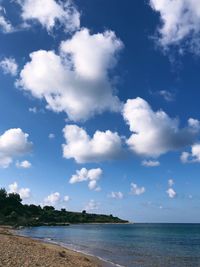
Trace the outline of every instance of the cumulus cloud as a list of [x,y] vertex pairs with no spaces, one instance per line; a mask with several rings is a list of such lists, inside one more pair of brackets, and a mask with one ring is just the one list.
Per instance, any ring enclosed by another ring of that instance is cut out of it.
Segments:
[[145,187],[140,187],[136,184],[135,183],[131,183],[131,194],[139,196],[140,195],[144,193],[145,193],[146,190]]
[[47,205],[53,205],[53,206],[57,204],[61,199],[60,193],[58,192],[54,192],[56,193],[53,193],[47,196],[44,200],[44,204]]
[[8,193],[18,193],[20,196],[22,200],[29,198],[30,198],[31,194],[31,192],[29,188],[19,188],[18,184],[16,183],[18,182],[14,182],[14,183],[9,185],[8,188],[9,188]]
[[114,199],[123,199],[124,196],[122,192],[118,191],[120,192],[113,192],[113,191],[107,196]]
[[130,131],[133,133],[127,142],[131,150],[140,155],[152,157],[157,157],[169,151],[173,150],[177,150],[182,148],[193,143],[197,136],[199,129],[193,125],[191,125],[191,121],[189,121],[188,126],[182,129],[179,128],[179,120],[170,118],[165,112],[161,110],[154,112],[148,103],[143,99],[138,97],[134,99],[128,99],[125,105],[124,104],[123,116],[130,128]]
[[64,203],[63,204],[65,203],[63,202],[69,202],[71,198],[69,197],[71,196],[65,195],[63,198],[59,192],[55,192],[53,193],[52,193],[45,198],[44,197],[43,205],[57,206],[55,205],[60,204]]
[[99,203],[93,200],[91,200],[86,204],[85,209],[88,213],[89,212],[92,211],[100,209],[99,208]]
[[115,131],[114,133],[108,130],[104,132],[100,131],[96,131],[91,138],[84,129],[75,125],[67,125],[63,130],[64,136],[67,143],[62,145],[63,149],[63,156],[68,159],[73,158],[79,163],[92,162],[96,162],[110,160],[118,159],[123,152],[122,149],[122,144],[121,139]]
[[117,96],[114,95],[114,89],[111,83],[109,75],[109,71],[115,64],[117,60],[117,55],[122,46],[122,42],[116,37],[114,32],[110,31],[91,35],[88,29],[82,29],[76,32],[72,38],[62,43],[59,56],[53,51],[40,50],[30,54],[31,61],[26,63],[20,74],[20,78],[16,84],[25,90],[30,92],[35,97],[41,99],[45,99],[47,103],[47,108],[57,112],[65,112],[70,120],[78,121],[79,120],[85,120],[97,113],[101,113],[106,110],[115,112],[120,110],[121,104]]
[[142,166],[149,167],[155,167],[160,166],[160,162],[156,160],[143,160],[142,162]]
[[200,161],[200,144],[198,143],[197,143],[191,146],[191,152],[183,152],[181,155],[181,161],[184,163],[195,163],[195,162],[199,163]]
[[101,177],[103,172],[102,169],[99,168],[87,170],[86,168],[82,168],[82,169],[76,171],[76,174],[72,175],[72,176],[69,181],[70,184],[73,184],[85,181],[88,182],[88,186],[90,190],[97,190],[98,192],[99,188],[97,184],[97,182]]
[[190,49],[194,52],[199,52],[200,47],[199,46],[200,21],[200,8],[198,0],[150,0],[150,5],[154,11],[158,12],[160,16],[161,24],[158,29],[158,38],[160,45],[164,47],[165,49],[172,45],[183,45]]
[[175,190],[173,188],[169,188],[166,192],[168,194],[169,198],[175,198],[177,194]]
[[40,23],[43,27],[50,31],[58,24],[62,25],[64,27],[65,31],[70,32],[77,30],[80,26],[80,14],[76,8],[73,4],[72,1],[68,0],[60,1],[58,2],[54,0],[17,0],[18,4],[20,5],[22,9],[22,13],[21,14],[22,18],[25,22],[36,21]]
[[11,58],[5,58],[1,61],[0,62],[0,67],[3,71],[6,74],[10,74],[12,76],[16,76],[18,71],[18,66],[14,58],[10,57]]
[[15,129],[10,129],[6,131],[1,135],[0,136],[0,167],[7,168],[12,162],[13,158],[18,157],[16,156],[21,156],[30,152],[32,148],[32,143],[28,141],[29,134],[23,132],[20,128],[13,128]]
[[18,161],[16,163],[16,167],[18,168],[22,168],[26,169],[31,168],[32,165],[29,161],[25,160],[24,161],[20,161],[22,162]]
[[0,7],[0,30],[4,33],[10,33],[14,31],[14,29],[10,21],[5,18],[6,13],[5,9],[1,6]]
[[174,184],[174,180],[173,179],[169,179],[168,182],[169,187],[172,187]]

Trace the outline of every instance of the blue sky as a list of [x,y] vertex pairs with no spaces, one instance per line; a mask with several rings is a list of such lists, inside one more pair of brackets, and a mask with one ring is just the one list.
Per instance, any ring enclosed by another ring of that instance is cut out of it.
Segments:
[[25,203],[47,204],[70,210],[113,214],[132,221],[141,222],[199,222],[200,216],[197,212],[200,206],[199,183],[200,157],[199,86],[200,48],[199,44],[200,20],[198,1],[140,0],[130,1],[102,0],[68,1],[42,0],[29,0],[7,1],[0,1],[0,35],[1,39],[0,52],[0,77],[1,81],[0,96],[0,186],[5,188],[10,192],[19,192]]

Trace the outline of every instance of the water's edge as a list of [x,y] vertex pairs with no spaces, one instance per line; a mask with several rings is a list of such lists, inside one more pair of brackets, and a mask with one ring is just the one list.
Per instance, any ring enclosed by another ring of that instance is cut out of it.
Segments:
[[50,238],[35,238],[28,235],[19,234],[16,230],[15,233],[15,234],[19,236],[28,238],[39,241],[46,243],[57,245],[61,247],[65,248],[74,252],[81,253],[86,256],[90,256],[99,260],[102,262],[102,267],[125,267],[125,266],[113,263],[113,262],[107,260],[100,257],[99,256],[88,253],[87,253],[84,251],[78,250],[68,246],[65,244],[61,242],[57,242]]

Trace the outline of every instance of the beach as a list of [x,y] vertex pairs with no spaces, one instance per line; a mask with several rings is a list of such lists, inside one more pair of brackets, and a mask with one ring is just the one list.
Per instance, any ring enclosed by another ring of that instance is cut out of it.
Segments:
[[100,267],[104,266],[101,261],[94,257],[87,256],[83,254],[76,252],[70,250],[57,245],[46,243],[30,238],[18,236],[15,231],[10,228],[4,227],[0,227],[0,267],[34,267],[38,266],[45,267],[92,267]]

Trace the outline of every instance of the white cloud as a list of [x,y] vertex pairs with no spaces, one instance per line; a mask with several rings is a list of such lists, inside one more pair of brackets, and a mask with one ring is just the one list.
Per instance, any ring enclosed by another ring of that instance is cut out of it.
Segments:
[[68,40],[61,43],[61,51],[72,56],[74,68],[76,73],[82,77],[86,78],[90,80],[100,80],[105,78],[109,69],[114,67],[117,61],[115,55],[118,50],[122,49],[122,42],[118,39],[116,37],[115,33],[111,31],[105,31],[104,33],[100,33],[91,35],[88,29],[85,28],[75,34],[71,40]]
[[32,143],[28,141],[29,134],[23,132],[20,128],[16,128],[14,129],[10,129],[6,131],[1,135],[0,136],[0,167],[6,168],[11,164],[14,157],[21,156],[30,152],[32,148]]
[[19,188],[18,184],[16,183],[18,182],[14,182],[14,183],[9,185],[8,188],[9,188],[8,193],[18,193],[20,196],[22,200],[29,198],[30,198],[31,194],[31,192],[29,188]]
[[67,125],[63,130],[64,136],[67,144],[63,144],[63,156],[68,159],[73,158],[79,163],[92,162],[96,162],[117,159],[122,155],[122,146],[121,139],[117,133],[114,133],[108,130],[104,132],[98,131],[94,133],[93,137],[90,137],[83,128],[81,128],[76,125]]
[[200,121],[196,119],[190,118],[188,120],[188,125],[192,128],[198,130],[200,129]]
[[16,163],[16,167],[18,168],[22,168],[26,169],[31,168],[32,165],[29,161],[25,160],[20,162],[18,160]]
[[138,196],[144,193],[145,193],[146,190],[145,187],[140,187],[136,184],[135,183],[131,183],[131,194],[135,195],[139,195]]
[[122,192],[118,191],[120,192],[113,192],[113,191],[107,196],[114,199],[123,199],[124,196]]
[[51,133],[50,133],[48,137],[50,138],[48,139],[54,139],[55,138],[55,134]]
[[53,193],[47,196],[44,200],[44,204],[47,205],[53,205],[53,206],[57,204],[61,199],[60,193],[58,192],[54,192],[56,193]]
[[172,93],[166,90],[162,90],[158,91],[158,94],[163,97],[166,101],[171,102],[175,100],[175,94]]
[[168,194],[169,198],[175,198],[177,194],[173,188],[169,188],[166,192]]
[[65,195],[63,199],[64,201],[65,202],[69,202],[70,198],[67,194],[66,197]]
[[88,213],[89,212],[92,211],[100,209],[99,208],[99,203],[93,200],[91,200],[86,204],[85,209]]
[[64,27],[65,31],[67,31],[71,32],[77,30],[80,26],[80,14],[73,4],[73,2],[69,0],[60,1],[58,2],[54,0],[18,0],[17,2],[19,3],[22,9],[22,13],[21,15],[23,19],[25,22],[33,20],[33,21],[37,21],[45,28],[49,31],[50,31],[55,27],[56,27],[58,23]]
[[36,113],[38,112],[37,107],[31,107],[27,110],[29,110],[29,112]]
[[159,38],[159,42],[164,48],[168,48],[171,45],[178,45],[182,44],[188,47],[194,52],[199,51],[199,44],[200,22],[200,9],[199,0],[150,0],[150,4],[153,10],[159,13],[161,21],[161,25],[158,29]]
[[197,135],[199,130],[191,125],[191,123],[185,128],[179,130],[179,120],[170,118],[164,111],[160,110],[156,112],[153,111],[148,103],[143,99],[139,97],[135,99],[129,99],[124,106],[123,115],[130,128],[133,133],[127,142],[131,150],[138,154],[145,156],[153,157],[157,157],[160,155],[172,150],[177,150],[182,148],[193,143]]
[[198,143],[195,144],[191,146],[191,150],[190,154],[189,152],[183,152],[181,155],[181,161],[184,163],[192,163],[196,162],[199,163],[200,161],[200,144]]
[[2,69],[5,74],[9,74],[13,76],[16,76],[18,71],[18,66],[14,58],[10,57],[11,58],[5,58],[1,61],[0,62],[0,68]]
[[10,33],[14,31],[14,29],[11,23],[5,18],[6,12],[4,8],[0,6],[0,28],[3,33]]
[[172,187],[174,184],[174,180],[173,179],[169,179],[168,182],[169,187]]
[[87,170],[86,168],[82,168],[82,169],[76,171],[76,174],[72,175],[72,176],[68,182],[72,184],[81,182],[85,181],[88,182],[88,186],[90,190],[94,190],[99,191],[100,187],[98,187],[97,182],[101,177],[103,172],[102,169],[99,168]]
[[64,112],[68,115],[69,119],[74,121],[85,120],[93,116],[97,113],[101,113],[106,110],[117,112],[121,109],[121,104],[117,96],[114,95],[114,89],[110,79],[108,71],[116,64],[117,54],[122,47],[122,43],[115,35],[113,31],[107,31],[103,33],[91,34],[88,29],[81,29],[69,40],[62,42],[60,55],[56,55],[54,51],[39,50],[30,54],[31,61],[26,63],[20,74],[20,79],[16,84],[25,90],[30,92],[34,97],[46,100],[48,108],[56,112]]
[[155,167],[160,166],[160,162],[155,160],[143,160],[142,162],[142,166],[149,167]]

